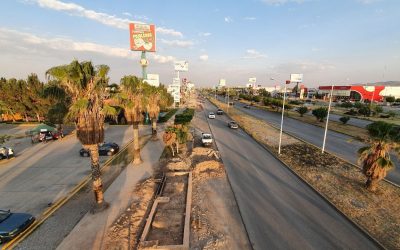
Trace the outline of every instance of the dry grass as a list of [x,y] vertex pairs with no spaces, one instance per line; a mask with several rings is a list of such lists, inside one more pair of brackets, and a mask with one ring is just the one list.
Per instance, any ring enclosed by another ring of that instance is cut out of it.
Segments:
[[[341,211],[367,231],[387,248],[392,249],[400,249],[400,189],[386,182],[381,181],[378,192],[374,193],[368,191],[363,187],[366,179],[359,169],[336,157],[327,153],[321,154],[318,148],[308,144],[293,140],[282,147],[282,155],[280,158],[292,169],[322,194]],[[254,118],[250,119],[239,111],[231,107],[229,115],[239,123],[249,133],[257,140],[276,152],[277,145],[272,139],[268,140],[261,140],[266,135],[277,137],[278,131],[266,123]],[[213,100],[212,101],[220,107],[225,107],[223,103]]]

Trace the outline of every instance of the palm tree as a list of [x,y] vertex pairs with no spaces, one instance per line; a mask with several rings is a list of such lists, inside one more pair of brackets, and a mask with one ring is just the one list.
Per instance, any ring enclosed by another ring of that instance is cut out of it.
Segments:
[[157,139],[157,120],[160,112],[160,108],[161,92],[159,88],[146,84],[146,91],[147,101],[146,110],[152,123],[152,131],[153,139]]
[[388,171],[394,167],[393,161],[390,158],[390,152],[393,148],[398,154],[400,150],[399,144],[400,140],[400,128],[396,127],[392,124],[380,121],[368,125],[367,129],[370,136],[370,145],[359,149],[358,151],[359,155],[359,164],[361,162],[363,174],[367,177],[366,188],[371,191],[375,191],[377,188],[378,182],[386,176]]
[[120,84],[121,88],[120,93],[118,93],[116,97],[120,106],[124,109],[124,114],[127,122],[133,126],[133,135],[134,139],[133,146],[134,144],[133,161],[134,164],[139,164],[142,162],[140,154],[139,135],[139,123],[142,121],[143,117],[142,113],[145,109],[146,103],[146,97],[144,91],[144,85],[143,80],[135,76],[125,76],[121,79]]
[[107,87],[109,67],[106,65],[93,66],[91,62],[79,62],[75,60],[68,65],[62,65],[51,68],[46,72],[46,76],[50,79],[57,80],[58,85],[64,89],[71,96],[71,103],[66,118],[74,121],[76,126],[77,133],[77,137],[82,144],[84,148],[90,152],[91,164],[91,171],[93,183],[93,188],[97,209],[102,209],[107,208],[108,204],[104,202],[103,191],[103,187],[99,162],[98,144],[104,141],[104,120],[107,115],[113,114],[113,109],[103,103],[105,91],[106,85]]

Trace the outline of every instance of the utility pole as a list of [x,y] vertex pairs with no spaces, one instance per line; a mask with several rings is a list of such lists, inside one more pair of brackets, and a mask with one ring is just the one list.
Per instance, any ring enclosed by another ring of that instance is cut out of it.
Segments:
[[287,84],[290,84],[290,81],[286,81],[284,89],[284,94],[282,109],[282,113],[281,120],[280,131],[279,142],[278,153],[280,156],[281,152],[281,144],[282,138],[283,124],[284,112],[285,108],[286,92],[287,88],[286,87]]
[[334,85],[332,85],[330,95],[329,103],[328,108],[328,112],[326,122],[324,134],[322,150],[322,153],[324,153],[325,149],[326,138],[327,134],[328,125],[330,113],[331,106],[333,93]]

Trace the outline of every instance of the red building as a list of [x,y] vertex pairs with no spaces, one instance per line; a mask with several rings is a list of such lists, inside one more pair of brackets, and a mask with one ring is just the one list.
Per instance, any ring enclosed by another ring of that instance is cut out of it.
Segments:
[[[359,101],[367,100],[371,101],[372,100],[376,102],[381,102],[384,100],[384,96],[390,96],[388,95],[396,96],[396,94],[400,89],[400,87],[395,87],[375,86],[351,85],[346,86],[334,86],[333,91],[333,96],[337,99],[341,99]],[[318,93],[324,95],[328,94],[329,96],[332,86],[320,86]],[[392,92],[394,88],[396,88],[396,91]]]

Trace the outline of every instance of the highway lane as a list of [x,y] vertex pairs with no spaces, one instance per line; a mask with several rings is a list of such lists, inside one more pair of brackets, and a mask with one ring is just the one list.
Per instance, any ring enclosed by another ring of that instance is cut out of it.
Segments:
[[[365,146],[365,144],[347,135],[328,130],[325,149],[329,152],[341,157],[354,164],[357,164],[357,152],[359,148]],[[283,130],[288,133],[298,137],[318,147],[322,148],[324,129],[289,117],[284,118]],[[249,109],[244,108],[245,104],[236,101],[235,107],[247,114],[265,121],[277,127],[280,127],[281,117],[280,113],[263,110],[253,107]],[[393,170],[388,173],[386,179],[400,185],[400,160],[396,157],[392,157],[393,160],[396,166]]]
[[[9,209],[14,212],[27,212],[37,216],[39,215],[52,203],[67,193],[86,176],[90,173],[90,157],[80,157],[79,152],[81,145],[74,134],[58,141],[37,144],[27,149],[20,155],[11,161],[0,166],[0,209]],[[105,132],[105,141],[112,141],[118,143],[121,147],[133,138],[133,131],[131,126],[110,126]],[[141,133],[150,133],[149,127],[141,128]],[[100,156],[100,162],[103,163],[110,157]]]
[[[228,176],[237,199],[242,216],[251,241],[255,249],[376,249],[375,245],[370,240],[311,189],[293,174],[279,161],[258,144],[254,140],[241,130],[232,130],[227,127],[228,118],[224,115],[209,121],[210,127],[224,163]],[[207,102],[205,106],[205,112],[214,111],[215,107]]]

